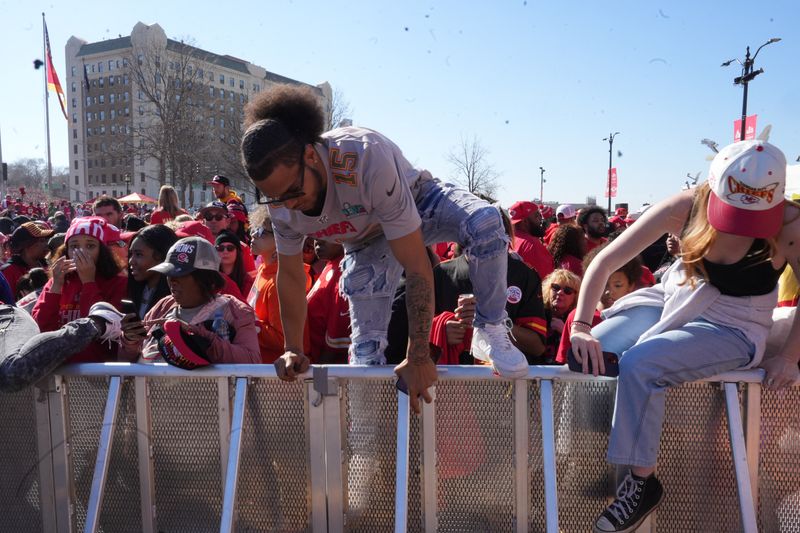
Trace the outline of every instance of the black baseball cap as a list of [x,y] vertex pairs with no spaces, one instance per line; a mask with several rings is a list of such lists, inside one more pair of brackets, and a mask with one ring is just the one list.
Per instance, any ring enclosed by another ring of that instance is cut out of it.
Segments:
[[230,186],[230,181],[227,177],[219,175],[215,175],[209,182],[209,183],[214,184],[220,184],[224,186]]
[[43,223],[31,222],[27,222],[15,229],[10,238],[9,244],[12,249],[19,250],[24,249],[39,238],[49,238],[54,234],[53,230],[46,227]]
[[199,213],[202,213],[207,210],[212,209],[219,209],[227,213],[228,211],[227,205],[223,202],[219,201],[212,201],[205,206],[200,209]]

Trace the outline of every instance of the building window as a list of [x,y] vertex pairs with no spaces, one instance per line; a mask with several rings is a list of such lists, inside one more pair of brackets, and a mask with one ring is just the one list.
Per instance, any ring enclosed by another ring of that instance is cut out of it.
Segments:
[[106,174],[102,174],[101,177],[101,181],[104,185],[106,182]]
[[129,83],[129,78],[127,74],[124,74],[122,79],[123,81],[123,85],[128,85]]
[[75,175],[74,178],[75,185],[79,185],[79,176],[77,175]]
[[99,102],[100,104],[104,104],[105,102],[105,97],[102,93],[99,97]]
[[94,73],[96,72],[96,66],[97,65],[93,64],[91,66],[91,72]]
[[112,92],[109,96],[109,102],[110,104],[114,104],[115,102],[115,94],[113,93]]
[[219,93],[220,98],[224,99],[225,97],[225,90],[220,88]]
[[196,74],[198,79],[203,79],[204,77],[204,71],[202,68],[198,68]]
[[71,68],[71,76],[73,76],[73,78],[76,74],[76,66],[73,65]]
[[104,66],[102,62],[99,62],[97,66],[98,70],[99,73],[103,73],[104,69]]
[[244,94],[240,94],[240,104],[244,104],[245,102],[245,96]]
[[101,120],[101,121],[105,120],[105,112],[101,110],[99,114],[99,120]]
[[219,77],[219,82],[220,84],[224,84],[225,80],[225,78],[224,74],[220,74]]
[[88,168],[90,168],[90,170],[93,166],[93,161],[94,160],[90,159],[88,161]]
[[140,174],[140,179],[141,183],[145,183],[145,174],[146,173],[142,172]]
[[144,188],[141,189],[141,194],[144,195],[146,195],[146,189]]
[[112,183],[116,183],[117,181],[117,177],[116,173],[112,173]]
[[208,120],[208,124],[213,127],[215,125],[215,121],[214,117],[209,117]]
[[127,57],[124,57],[123,60],[123,67],[128,67],[128,61]]
[[219,121],[219,126],[220,128],[224,128],[225,127],[225,123],[224,118],[220,118]]
[[108,70],[111,71],[113,70],[114,64],[114,60],[108,60]]
[[124,109],[124,114],[125,116],[129,116],[129,109],[130,108],[126,107]]
[[111,135],[116,135],[116,132],[117,128],[115,124],[112,124],[111,127]]
[[209,95],[210,97],[214,97],[215,91],[213,87],[209,87]]
[[142,116],[144,115],[144,111],[143,106],[139,106],[138,111],[139,115]]
[[230,77],[229,80],[229,86],[231,87],[235,87],[235,79],[232,77]]
[[73,147],[73,153],[76,154],[78,153],[78,148],[77,144],[74,144]]
[[73,139],[77,139],[77,129],[74,129],[74,127],[72,131],[73,135]]
[[74,169],[78,170],[78,161],[77,158],[74,162]]
[[114,86],[115,82],[115,77],[113,76],[108,76],[109,86]]
[[90,106],[91,104],[91,98],[92,97],[88,96],[86,98],[86,106]]
[[130,101],[129,100],[129,92],[126,91],[123,95],[123,100],[126,102]]
[[104,86],[104,77],[100,77],[99,79],[98,77],[98,86],[101,88],[105,87]]
[[73,123],[77,123],[77,113],[73,113],[72,116],[72,121]]
[[245,86],[245,81],[242,79],[240,79],[239,82],[239,86],[240,90],[244,90]]
[[71,84],[71,90],[72,92],[76,92],[76,82],[73,81]]
[[101,135],[105,134],[105,127],[103,124],[100,128],[100,133]]
[[77,107],[77,102],[76,98],[72,98],[71,101],[73,109]]

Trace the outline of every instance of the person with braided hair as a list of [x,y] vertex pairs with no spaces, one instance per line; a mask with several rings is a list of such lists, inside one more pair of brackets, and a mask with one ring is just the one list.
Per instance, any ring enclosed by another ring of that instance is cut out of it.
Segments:
[[419,411],[418,395],[431,402],[428,388],[436,381],[436,368],[429,356],[429,336],[433,313],[433,286],[431,265],[424,246],[444,241],[460,242],[470,259],[470,274],[477,302],[472,351],[474,356],[488,360],[502,377],[518,377],[528,374],[525,356],[511,343],[505,306],[508,239],[498,210],[467,191],[433,178],[430,172],[413,167],[391,140],[376,131],[358,127],[340,128],[324,133],[325,114],[313,88],[296,85],[283,85],[261,93],[247,106],[241,150],[244,167],[262,197],[257,201],[268,204],[275,233],[279,263],[277,283],[287,353],[275,363],[280,377],[290,380],[308,367],[309,360],[302,350],[302,332],[306,316],[305,283],[301,252],[305,236],[343,244],[345,249],[340,287],[349,300],[352,331],[349,359],[350,364],[385,364],[386,334],[393,298],[401,273],[405,270],[409,333],[407,357],[395,370],[407,382],[412,409]]

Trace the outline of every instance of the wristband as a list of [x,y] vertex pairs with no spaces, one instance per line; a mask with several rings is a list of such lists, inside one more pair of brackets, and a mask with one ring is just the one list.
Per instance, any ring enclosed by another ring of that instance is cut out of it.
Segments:
[[573,326],[577,324],[577,325],[581,325],[585,326],[590,329],[592,328],[592,324],[589,323],[584,321],[578,320],[573,320],[572,324]]

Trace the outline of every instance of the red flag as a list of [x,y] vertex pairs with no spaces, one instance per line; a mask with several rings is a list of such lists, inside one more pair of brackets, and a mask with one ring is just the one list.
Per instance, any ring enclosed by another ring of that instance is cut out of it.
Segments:
[[616,197],[617,195],[618,184],[617,171],[616,167],[609,170],[609,174],[606,189],[604,195],[606,197]]
[[66,110],[66,98],[60,83],[52,61],[51,50],[47,28],[45,23],[44,27],[46,48],[46,68],[47,84],[48,90],[55,92],[57,95],[64,117],[68,120],[68,116]]
[[[756,138],[756,131],[757,115],[751,115],[746,117],[745,140],[752,140]],[[742,119],[734,120],[734,142],[739,142],[741,139],[741,127]]]

